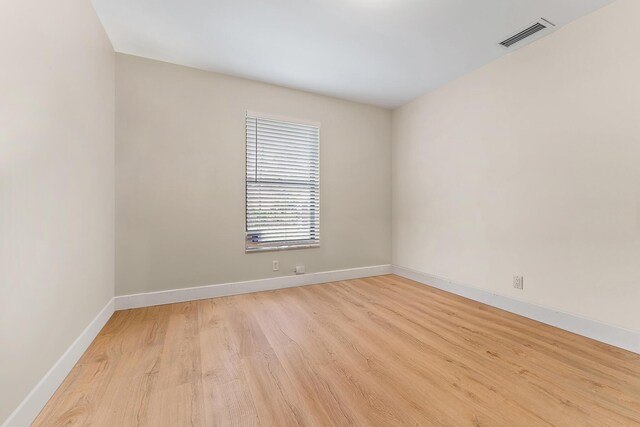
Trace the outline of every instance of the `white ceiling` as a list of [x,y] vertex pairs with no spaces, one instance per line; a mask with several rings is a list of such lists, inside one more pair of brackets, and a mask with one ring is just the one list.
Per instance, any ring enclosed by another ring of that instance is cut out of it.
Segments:
[[497,44],[500,40],[544,17],[560,26],[614,1],[610,0],[92,0],[116,51],[228,74],[386,107],[396,107],[438,86],[509,52]]

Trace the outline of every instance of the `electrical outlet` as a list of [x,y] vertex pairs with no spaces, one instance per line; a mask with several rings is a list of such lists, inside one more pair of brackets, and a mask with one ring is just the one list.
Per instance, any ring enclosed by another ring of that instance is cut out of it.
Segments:
[[513,276],[513,287],[520,290],[523,290],[523,276]]
[[305,266],[303,265],[299,266],[296,266],[294,271],[296,275],[297,274],[304,274],[305,272]]
[[274,271],[279,271],[279,261],[277,260],[273,260],[272,264],[273,270]]

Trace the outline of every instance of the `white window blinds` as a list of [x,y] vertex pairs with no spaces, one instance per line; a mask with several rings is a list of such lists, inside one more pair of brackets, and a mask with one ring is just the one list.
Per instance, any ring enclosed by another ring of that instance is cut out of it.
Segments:
[[246,251],[283,249],[319,246],[320,239],[319,156],[319,126],[270,118],[247,112],[246,120]]

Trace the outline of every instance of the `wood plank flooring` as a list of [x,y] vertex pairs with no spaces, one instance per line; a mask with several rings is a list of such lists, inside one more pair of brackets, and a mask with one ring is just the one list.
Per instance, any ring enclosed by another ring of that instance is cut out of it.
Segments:
[[371,278],[116,312],[36,420],[35,426],[341,426],[625,426],[640,425],[640,356],[389,274]]

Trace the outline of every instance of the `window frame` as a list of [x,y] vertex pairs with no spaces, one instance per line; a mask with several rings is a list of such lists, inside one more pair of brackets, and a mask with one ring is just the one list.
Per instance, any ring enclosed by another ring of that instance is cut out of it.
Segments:
[[[321,126],[320,122],[309,120],[247,110],[244,118],[245,128],[245,135],[244,146],[245,154],[244,158],[245,166],[245,237],[244,241],[245,249],[245,253],[249,253],[317,248],[320,248],[320,234],[321,212],[320,204],[321,198]],[[248,178],[249,173],[248,168],[248,136],[247,121],[249,117],[259,119],[263,119],[299,125],[311,126],[316,127],[318,136],[317,141],[317,181],[316,185],[317,191],[317,208],[315,211],[318,218],[318,237],[313,242],[309,239],[301,240],[299,244],[294,240],[275,242],[270,243],[268,242],[253,246],[249,245],[249,240],[250,232],[248,231],[249,225],[248,198],[248,189],[250,182]]]

